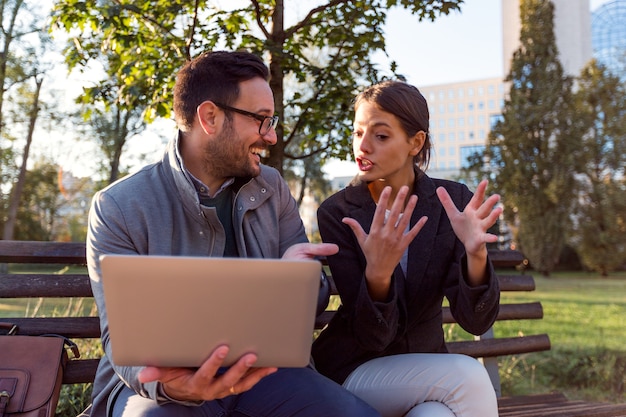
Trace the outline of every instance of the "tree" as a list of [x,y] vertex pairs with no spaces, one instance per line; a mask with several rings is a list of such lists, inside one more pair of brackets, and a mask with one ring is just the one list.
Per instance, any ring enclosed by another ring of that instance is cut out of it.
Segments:
[[593,61],[583,70],[578,82],[578,87],[575,97],[577,117],[584,123],[581,138],[583,150],[580,162],[576,168],[579,185],[579,196],[575,207],[574,226],[572,233],[574,245],[583,264],[588,268],[596,271],[605,276],[610,272],[626,264],[626,104],[626,87],[619,77],[611,74],[605,66]]
[[141,109],[123,109],[114,102],[105,110],[96,105],[91,105],[85,104],[82,114],[82,118],[88,121],[88,125],[85,126],[86,134],[90,139],[95,138],[100,149],[104,155],[105,159],[102,170],[106,178],[106,183],[102,185],[107,185],[118,179],[120,175],[124,175],[124,168],[120,167],[123,150],[129,138],[142,132],[146,126],[141,114]]
[[59,219],[59,212],[65,203],[59,190],[58,175],[59,166],[49,161],[38,161],[28,172],[21,197],[17,215],[17,220],[14,238],[18,240],[41,240],[46,241],[54,239],[55,222]]
[[18,220],[18,208],[25,185],[31,145],[33,141],[36,123],[42,109],[41,90],[49,65],[44,57],[51,39],[43,29],[43,18],[33,6],[22,0],[8,0],[0,3],[0,41],[1,45],[0,62],[0,185],[9,192],[2,195],[1,203],[2,207],[2,239],[13,239]]
[[32,94],[26,94],[26,97],[32,97],[32,103],[30,103],[27,113],[28,121],[28,126],[26,135],[24,148],[21,157],[21,163],[17,179],[12,188],[7,212],[7,217],[3,227],[2,239],[6,240],[10,240],[14,238],[14,232],[17,220],[18,207],[23,193],[26,179],[28,160],[37,118],[40,110],[40,104],[39,104],[41,89],[44,79],[41,74],[34,74],[35,88]]
[[580,135],[573,124],[572,99],[572,80],[564,74],[558,55],[553,28],[554,6],[549,0],[520,0],[521,27],[520,48],[514,53],[510,72],[505,81],[510,84],[509,96],[505,101],[502,117],[490,133],[486,155],[491,166],[495,167],[497,190],[502,194],[506,218],[514,219],[517,232],[516,240],[533,267],[545,275],[549,275],[557,263],[570,222],[571,209],[575,195],[574,188],[575,183],[573,169],[575,165]]
[[[350,101],[361,84],[379,81],[379,69],[370,57],[374,52],[386,50],[382,31],[388,8],[396,6],[406,8],[420,20],[431,19],[458,9],[463,0],[417,2],[405,0],[332,0],[312,8],[293,24],[286,25],[286,0],[252,0],[239,2],[229,10],[220,9],[217,2],[205,0],[186,1],[156,0],[87,0],[56,0],[52,22],[71,36],[66,55],[70,68],[88,68],[104,54],[114,54],[118,59],[105,72],[94,88],[86,91],[87,101],[109,100],[102,92],[108,90],[110,80],[120,80],[121,86],[116,99],[121,109],[142,108],[147,121],[171,115],[171,97],[175,74],[185,61],[204,51],[216,49],[244,49],[261,54],[268,60],[271,74],[270,84],[275,96],[275,109],[282,122],[277,128],[278,141],[265,162],[283,172],[285,160],[318,155],[321,162],[330,157],[345,157],[349,151]],[[286,88],[286,80],[291,80],[292,90]],[[395,72],[395,64],[391,62],[391,70]]]

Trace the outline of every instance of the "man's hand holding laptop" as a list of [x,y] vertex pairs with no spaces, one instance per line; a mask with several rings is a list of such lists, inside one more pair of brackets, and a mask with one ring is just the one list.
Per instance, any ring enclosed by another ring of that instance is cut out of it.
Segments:
[[[185,401],[208,401],[242,393],[250,389],[263,378],[275,372],[278,368],[272,367],[253,367],[258,357],[252,353],[243,355],[238,361],[223,373],[218,375],[220,368],[229,351],[229,346],[218,346],[205,362],[197,369],[187,368],[146,367],[137,375],[141,383],[157,381],[161,382],[164,394],[173,399]],[[303,259],[312,259],[319,256],[329,256],[338,252],[338,246],[334,244],[327,244],[299,243],[288,248],[282,258],[294,260]]]

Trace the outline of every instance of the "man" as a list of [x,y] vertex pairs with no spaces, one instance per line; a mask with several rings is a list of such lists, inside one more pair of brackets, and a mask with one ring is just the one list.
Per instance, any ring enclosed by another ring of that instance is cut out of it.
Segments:
[[146,167],[95,194],[90,213],[87,246],[88,265],[100,317],[104,355],[96,375],[92,416],[299,416],[376,416],[375,411],[335,383],[323,377],[310,367],[282,369],[253,367],[257,356],[248,353],[230,368],[221,367],[229,346],[219,346],[199,369],[142,367],[121,367],[111,363],[107,316],[100,279],[99,256],[106,253],[126,254],[290,258],[308,258],[336,253],[336,245],[308,243],[295,201],[277,171],[260,164],[260,157],[276,140],[273,95],[268,83],[268,69],[258,57],[245,52],[215,52],[205,54],[186,64],[178,74],[174,94],[174,111],[179,129],[178,137],[170,143],[161,161]]

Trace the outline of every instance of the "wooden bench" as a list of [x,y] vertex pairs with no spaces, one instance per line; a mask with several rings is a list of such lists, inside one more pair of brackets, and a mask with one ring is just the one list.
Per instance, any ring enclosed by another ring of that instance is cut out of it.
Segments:
[[[67,297],[92,297],[89,279],[85,266],[85,243],[17,241],[0,241],[0,264],[51,264],[60,270],[67,266],[81,266],[79,273],[42,273],[36,272],[0,274],[0,302],[4,299],[29,299]],[[451,352],[462,353],[484,360],[498,394],[500,389],[496,357],[501,356],[541,351],[550,349],[549,335],[543,334],[506,338],[495,338],[490,330],[484,335],[473,340],[449,342],[448,347]],[[614,416],[626,415],[617,413],[618,408],[611,409],[612,414],[593,414],[590,410],[598,410],[599,404],[567,401],[562,395],[546,396],[528,396],[516,398],[499,398],[501,416]],[[98,339],[100,334],[99,319],[95,316],[65,317],[18,317],[4,316],[0,312],[0,321],[13,323],[19,326],[19,335],[37,335],[47,333],[61,334],[75,341],[79,339]],[[532,276],[516,272],[513,268],[525,259],[518,251],[494,251],[489,254],[497,269],[509,268],[516,273],[498,275],[501,291],[532,291],[536,288]],[[98,358],[82,358],[70,360],[63,379],[64,384],[91,383],[94,378],[98,362]],[[502,304],[497,320],[514,320],[541,319],[543,315],[542,305],[537,302],[513,304]],[[316,328],[321,329],[333,315],[334,311],[326,311],[317,319]],[[448,308],[444,308],[444,323],[454,323]],[[566,407],[577,406],[573,413]],[[555,414],[540,413],[545,409]],[[564,415],[557,413],[567,409]],[[605,408],[613,405],[601,404]],[[618,410],[626,410],[626,406]]]

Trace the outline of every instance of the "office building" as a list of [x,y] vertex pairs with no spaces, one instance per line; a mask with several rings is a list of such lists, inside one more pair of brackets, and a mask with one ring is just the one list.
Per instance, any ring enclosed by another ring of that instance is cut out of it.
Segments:
[[449,178],[454,176],[464,165],[471,154],[484,149],[488,134],[492,125],[501,113],[505,92],[505,88],[501,78],[488,79],[433,86],[419,87],[429,105],[431,142],[433,146],[429,171],[436,172],[435,176]]
[[[452,178],[459,175],[460,169],[467,166],[469,155],[484,149],[491,128],[501,115],[501,111],[507,91],[503,79],[510,69],[511,58],[519,46],[519,35],[521,26],[519,11],[519,0],[502,0],[503,72],[501,78],[496,78],[420,87],[430,106],[430,131],[435,151],[432,156],[429,172],[433,177]],[[577,76],[592,57],[591,15],[589,0],[552,0],[554,5],[554,28],[559,57],[566,75]],[[618,31],[623,42],[626,25],[622,24]],[[610,39],[612,45],[618,42],[607,35],[602,39]],[[626,0],[620,0],[613,3],[626,3]],[[626,7],[620,7],[626,16]],[[622,45],[622,51],[626,51]]]
[[[552,0],[554,7],[554,30],[559,57],[565,73],[576,77],[592,57],[591,26],[590,0]],[[504,76],[509,73],[512,55],[519,47],[519,36],[521,27],[520,18],[520,0],[502,0],[503,69]]]
[[592,13],[591,27],[592,29],[591,34],[593,50],[593,56],[600,62],[607,66],[612,73],[626,80],[626,0],[613,0],[601,6]]

